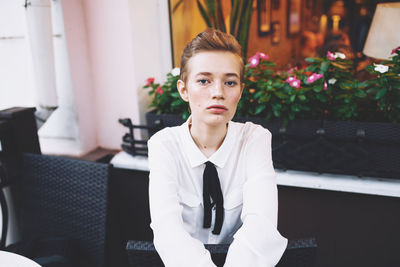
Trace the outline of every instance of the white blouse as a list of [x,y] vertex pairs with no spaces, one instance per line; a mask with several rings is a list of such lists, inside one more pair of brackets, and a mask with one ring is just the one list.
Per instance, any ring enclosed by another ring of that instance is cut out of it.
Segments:
[[[250,122],[244,123],[229,122],[226,136],[221,146],[209,159],[198,149],[189,132],[188,121],[180,126],[166,128],[153,135],[148,142],[150,178],[149,187],[151,225],[154,235],[154,244],[166,267],[215,266],[203,244],[214,244],[231,243],[224,266],[230,267],[237,266],[244,267],[273,266],[277,264],[287,246],[287,241],[277,230],[277,189],[271,154],[271,132]],[[203,173],[207,160],[216,166],[224,199],[224,220],[220,235],[213,235],[215,213],[213,209],[211,228],[203,229]]]

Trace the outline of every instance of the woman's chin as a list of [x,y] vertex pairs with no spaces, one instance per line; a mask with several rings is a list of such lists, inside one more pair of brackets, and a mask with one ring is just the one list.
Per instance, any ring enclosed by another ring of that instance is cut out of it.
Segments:
[[231,112],[225,112],[223,113],[218,113],[220,114],[214,113],[208,113],[204,114],[203,112],[200,116],[195,116],[197,115],[192,113],[192,122],[198,121],[201,124],[205,126],[212,127],[218,127],[224,125],[225,125],[232,119],[234,114],[231,114]]
[[227,114],[224,115],[220,114],[214,114],[214,115],[207,118],[207,124],[213,127],[217,127],[218,126],[227,124],[232,118],[232,116],[227,116]]

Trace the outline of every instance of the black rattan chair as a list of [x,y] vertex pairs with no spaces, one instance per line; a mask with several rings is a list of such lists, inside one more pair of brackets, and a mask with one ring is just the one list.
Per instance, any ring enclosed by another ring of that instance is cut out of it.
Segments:
[[[22,240],[19,244],[11,246],[11,250],[31,255],[23,255],[36,260],[40,264],[37,259],[45,257],[49,255],[37,255],[38,251],[51,250],[55,247],[62,249],[64,254],[76,256],[74,266],[97,266],[101,267],[105,265],[105,247],[108,183],[111,165],[68,158],[42,155],[24,154],[23,169],[19,185],[20,217],[19,215]],[[31,251],[25,251],[28,245]],[[71,266],[65,264],[59,266]],[[57,251],[52,253],[59,254]]]
[[[309,238],[307,239],[289,240],[288,245],[277,267],[311,267],[315,266],[315,260],[317,244],[314,238]],[[162,267],[164,266],[152,242],[142,241],[134,241],[132,240],[127,243],[126,249],[128,256],[130,267]],[[210,252],[214,263],[218,266],[223,266],[229,246],[225,244],[219,245],[204,245]]]

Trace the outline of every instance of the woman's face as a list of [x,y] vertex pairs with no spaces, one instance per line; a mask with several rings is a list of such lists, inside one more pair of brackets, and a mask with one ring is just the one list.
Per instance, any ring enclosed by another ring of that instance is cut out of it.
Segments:
[[192,123],[199,123],[205,126],[216,126],[225,124],[231,120],[235,113],[244,85],[240,83],[240,58],[236,55],[230,52],[220,51],[204,51],[197,54],[190,58],[187,67],[188,74],[186,84],[182,80],[178,81],[178,89],[182,98],[189,103],[192,115]]

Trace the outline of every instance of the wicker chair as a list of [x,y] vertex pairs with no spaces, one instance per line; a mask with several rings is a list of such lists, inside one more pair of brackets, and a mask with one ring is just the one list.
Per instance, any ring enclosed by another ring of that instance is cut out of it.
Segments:
[[[18,245],[11,246],[11,250],[18,251],[27,246],[37,251],[42,250],[52,251],[57,246],[68,254],[72,248],[74,252],[79,251],[79,255],[87,259],[83,262],[78,258],[80,266],[97,266],[101,267],[105,265],[105,247],[108,183],[111,165],[68,158],[42,155],[24,154],[23,169],[19,185],[20,221],[22,240]],[[31,255],[25,255],[35,260],[49,255]],[[57,255],[57,252],[51,252]]]
[[[311,267],[315,266],[315,260],[317,244],[314,238],[309,238],[307,239],[289,240],[288,245],[277,267]],[[162,267],[164,266],[152,242],[142,241],[134,241],[132,240],[127,243],[126,249],[128,256],[130,267]],[[210,251],[213,262],[218,266],[223,266],[229,246],[225,244],[219,245],[204,245]]]

